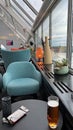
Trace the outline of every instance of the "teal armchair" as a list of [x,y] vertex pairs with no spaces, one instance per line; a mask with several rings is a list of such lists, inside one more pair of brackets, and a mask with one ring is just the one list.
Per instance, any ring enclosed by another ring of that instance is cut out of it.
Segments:
[[27,95],[32,94],[36,94],[38,92],[41,85],[41,75],[40,73],[31,62],[25,61],[23,62],[15,62],[10,64],[7,69],[5,74],[3,76],[3,87],[5,91],[6,91],[8,95],[13,96]]
[[31,57],[30,49],[20,50],[14,51],[10,51],[2,49],[1,48],[1,53],[3,61],[4,61],[4,65],[5,69],[6,70],[9,64],[13,62],[20,61],[29,61]]

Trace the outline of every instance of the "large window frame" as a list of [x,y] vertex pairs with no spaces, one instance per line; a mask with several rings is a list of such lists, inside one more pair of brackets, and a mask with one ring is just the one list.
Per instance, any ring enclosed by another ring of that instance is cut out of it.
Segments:
[[[53,49],[53,61],[56,60],[64,58],[66,58],[67,48],[67,26],[68,12],[68,1],[62,0],[60,2],[55,5],[54,6],[51,10],[51,46]],[[67,4],[64,3],[65,1],[66,3]]]
[[[72,0],[68,0],[68,14],[67,27],[67,34],[66,47],[67,45],[66,57],[68,61],[69,66],[71,69],[71,64],[72,60],[71,62],[72,58],[71,55],[72,57],[72,4],[73,6]],[[53,3],[54,6],[51,6],[53,7],[48,10],[49,20],[49,37],[51,38],[51,25],[52,27],[51,18],[51,14],[52,10],[56,7],[61,0],[60,1],[56,0],[55,4],[53,0],[54,5]],[[40,26],[41,24],[43,28],[43,24],[43,23],[46,17],[47,17],[47,13],[45,10],[46,14],[44,19],[43,17],[42,23],[41,21],[38,26]],[[34,27],[35,30],[33,31],[37,30],[38,27],[36,28]],[[50,40],[50,46],[51,44],[51,39]],[[38,22],[39,22],[39,21],[38,20]]]
[[72,63],[73,65],[72,61],[73,63],[72,54],[72,7],[73,3],[72,5],[72,0],[68,0],[68,21],[67,34],[67,52],[68,50],[67,54],[67,58],[70,66],[72,69]]

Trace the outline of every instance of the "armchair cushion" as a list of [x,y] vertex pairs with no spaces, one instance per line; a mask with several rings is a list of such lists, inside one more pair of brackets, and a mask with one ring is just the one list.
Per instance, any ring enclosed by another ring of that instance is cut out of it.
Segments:
[[10,81],[7,87],[7,93],[10,95],[16,96],[17,95],[28,95],[30,92],[30,94],[35,93],[37,93],[35,92],[39,90],[39,82],[37,80],[30,78],[19,78],[21,79],[17,79]]

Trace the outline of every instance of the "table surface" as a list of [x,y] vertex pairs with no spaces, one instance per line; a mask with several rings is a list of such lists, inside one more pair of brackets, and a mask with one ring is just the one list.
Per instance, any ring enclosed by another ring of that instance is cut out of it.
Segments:
[[[29,111],[26,116],[25,116],[21,119],[14,125],[12,126],[8,124],[3,124],[2,121],[2,110],[0,113],[0,130],[50,130],[49,126],[48,128],[47,113],[47,103],[45,101],[30,99],[29,100],[25,100],[19,101],[15,103],[12,104],[12,112],[13,112],[19,108],[19,107],[23,105],[24,106],[28,108],[29,110]],[[61,130],[63,121],[61,113],[60,112],[60,117],[57,130]]]

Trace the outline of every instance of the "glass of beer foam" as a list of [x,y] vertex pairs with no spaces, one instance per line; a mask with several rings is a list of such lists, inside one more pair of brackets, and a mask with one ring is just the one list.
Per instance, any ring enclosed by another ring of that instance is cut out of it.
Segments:
[[47,110],[47,114],[48,124],[51,129],[53,129],[57,128],[59,117],[59,98],[56,96],[50,96],[48,97]]

